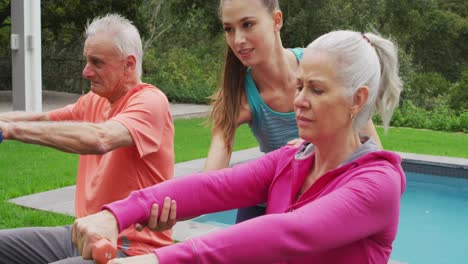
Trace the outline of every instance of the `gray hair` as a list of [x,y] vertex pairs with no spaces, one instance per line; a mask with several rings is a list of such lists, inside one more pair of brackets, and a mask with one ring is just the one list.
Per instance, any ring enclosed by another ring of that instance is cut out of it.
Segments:
[[390,40],[383,38],[376,33],[362,33],[351,31],[333,31],[318,38],[309,45],[308,48],[324,51],[330,54],[336,58],[338,63],[337,72],[338,77],[346,89],[346,96],[350,101],[360,86],[367,86],[369,89],[367,102],[356,116],[353,122],[353,126],[355,130],[359,131],[362,127],[373,115],[376,109],[381,116],[385,130],[388,128],[393,112],[399,101],[400,93],[402,89],[402,82],[398,74],[398,62],[397,49],[394,43]]
[[108,14],[102,17],[95,17],[92,22],[87,25],[85,32],[85,38],[91,37],[99,33],[108,33],[114,35],[113,41],[115,46],[122,55],[125,56],[134,55],[136,59],[138,77],[140,78],[142,74],[142,64],[143,52],[141,38],[138,30],[131,21],[118,14]]

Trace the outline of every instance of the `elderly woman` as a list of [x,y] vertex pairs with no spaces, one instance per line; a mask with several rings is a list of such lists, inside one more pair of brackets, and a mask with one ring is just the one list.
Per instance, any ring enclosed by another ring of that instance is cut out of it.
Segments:
[[349,31],[335,31],[320,37],[307,47],[298,72],[295,108],[299,134],[306,142],[300,147],[286,146],[270,153],[257,160],[228,169],[202,173],[176,179],[144,190],[133,192],[127,199],[107,205],[102,212],[76,221],[74,225],[74,243],[85,258],[91,257],[91,248],[98,239],[104,237],[115,243],[118,232],[136,223],[141,223],[154,227],[159,216],[155,210],[151,210],[153,204],[163,206],[166,196],[177,201],[177,220],[199,215],[267,202],[266,215],[209,234],[155,250],[153,254],[123,259],[116,259],[109,263],[338,263],[387,263],[397,231],[401,195],[405,187],[405,177],[399,156],[391,152],[379,150],[372,139],[359,137],[358,132],[362,126],[368,122],[376,110],[380,113],[386,128],[398,102],[401,86],[398,69],[396,49],[392,42],[372,33],[365,34]]

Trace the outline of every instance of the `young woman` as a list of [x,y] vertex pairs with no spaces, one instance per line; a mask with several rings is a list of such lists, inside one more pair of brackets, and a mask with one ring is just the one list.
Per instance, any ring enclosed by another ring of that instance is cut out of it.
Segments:
[[[293,104],[296,88],[296,74],[303,52],[303,48],[287,49],[283,47],[280,35],[280,30],[283,24],[283,17],[277,0],[220,0],[219,13],[225,32],[226,41],[228,45],[224,68],[222,85],[215,96],[211,117],[213,121],[212,138],[205,165],[205,170],[214,170],[224,168],[229,165],[236,128],[240,125],[247,123],[258,142],[261,151],[267,153],[283,146],[289,141],[298,138],[298,133]],[[239,209],[236,222],[240,222],[265,213],[265,206],[260,205],[247,208]],[[364,126],[362,133],[372,137],[380,144],[379,138],[371,121],[368,125]]]
[[73,227],[74,243],[85,258],[89,258],[94,242],[103,237],[115,242],[118,232],[136,223],[142,223],[152,228],[156,226],[159,214],[151,209],[154,203],[162,207],[166,197],[170,197],[177,201],[177,219],[186,218],[208,213],[267,202],[266,215],[206,235],[154,250],[155,253],[126,259],[115,259],[109,263],[291,263],[388,263],[397,230],[401,196],[405,188],[405,176],[401,166],[401,158],[395,153],[380,150],[372,138],[360,137],[358,131],[369,121],[376,109],[380,113],[386,128],[398,103],[401,85],[398,74],[397,51],[392,42],[375,34],[346,31],[337,31],[321,36],[307,47],[296,78],[297,93],[294,103],[300,137],[306,141],[299,147],[287,145],[256,160],[227,169],[202,173],[175,179],[131,194],[127,199],[107,205],[102,212],[76,221]]

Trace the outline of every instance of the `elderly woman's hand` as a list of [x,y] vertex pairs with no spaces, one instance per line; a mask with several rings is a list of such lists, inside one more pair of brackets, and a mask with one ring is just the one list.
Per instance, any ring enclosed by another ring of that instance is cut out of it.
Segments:
[[159,264],[159,262],[155,254],[145,254],[147,255],[142,255],[133,257],[123,258],[117,258],[112,260],[107,263],[110,264]]
[[[149,221],[146,225],[140,224],[136,224],[135,227],[138,231],[142,231],[146,227],[153,231],[161,232],[172,228],[176,223],[176,214],[177,208],[176,201],[169,198],[171,197],[166,197],[163,205],[162,210],[159,214],[159,208],[158,204],[153,204]],[[157,215],[160,215],[159,220]]]
[[103,238],[107,239],[115,246],[117,242],[118,234],[118,229],[117,220],[111,212],[105,210],[98,213],[81,218],[75,220],[72,229],[72,242],[77,248],[80,255],[85,259],[92,259],[92,252],[93,248],[98,241]]

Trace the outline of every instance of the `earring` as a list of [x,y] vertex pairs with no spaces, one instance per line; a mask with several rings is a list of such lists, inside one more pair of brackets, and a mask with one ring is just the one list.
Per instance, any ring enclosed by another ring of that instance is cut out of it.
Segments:
[[350,115],[350,119],[353,120],[354,120],[355,117],[353,113],[351,111]]

